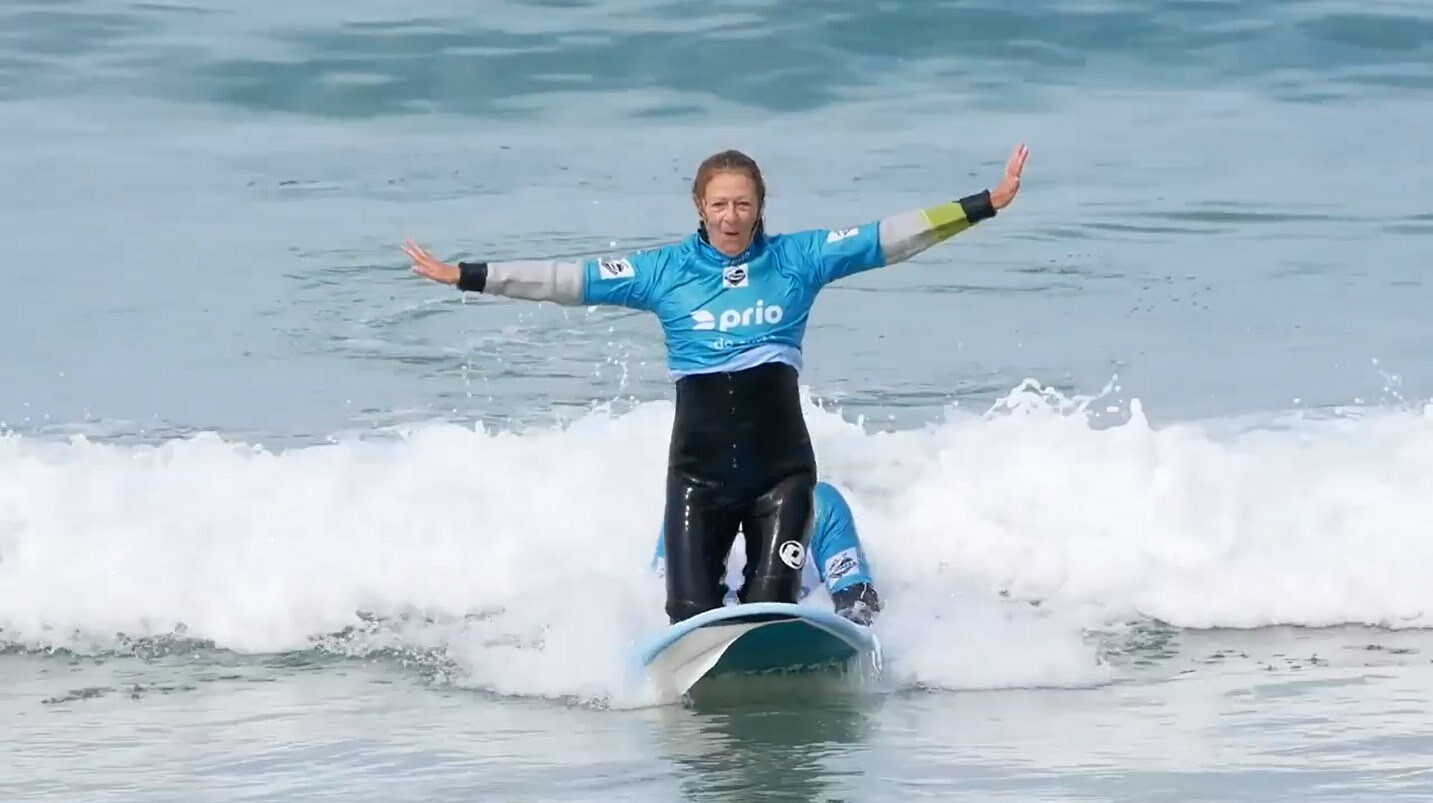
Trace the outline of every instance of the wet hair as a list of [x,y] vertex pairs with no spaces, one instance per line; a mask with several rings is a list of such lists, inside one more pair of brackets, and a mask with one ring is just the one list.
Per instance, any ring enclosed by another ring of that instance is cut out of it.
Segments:
[[[744,174],[756,185],[758,206],[764,213],[766,194],[766,187],[760,169],[754,159],[738,150],[725,150],[709,156],[700,164],[692,186],[693,197],[700,207],[706,187],[714,175],[721,172],[735,172]],[[754,230],[754,236],[758,236],[764,232],[764,214],[759,217]],[[699,231],[706,237],[705,222],[699,224]]]

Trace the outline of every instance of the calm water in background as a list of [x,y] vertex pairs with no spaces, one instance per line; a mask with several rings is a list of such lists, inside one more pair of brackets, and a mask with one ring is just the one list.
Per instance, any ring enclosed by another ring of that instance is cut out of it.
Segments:
[[[11,2],[0,8],[0,228],[6,306],[0,328],[0,604],[0,795],[9,800],[673,800],[894,800],[903,796],[1070,800],[1426,799],[1432,793],[1433,547],[1433,435],[1428,268],[1433,233],[1433,13],[1414,3],[748,3],[702,7],[668,2],[405,4],[367,0],[332,10],[217,3]],[[708,152],[738,146],[765,166],[773,230],[855,223],[988,187],[1017,141],[1032,147],[1024,190],[1008,213],[909,263],[825,290],[807,336],[810,418],[825,476],[848,490],[891,609],[880,624],[890,663],[882,680],[827,690],[777,684],[683,706],[642,699],[620,677],[628,645],[663,625],[660,586],[644,572],[655,534],[670,406],[656,321],[630,313],[464,297],[413,277],[397,245],[410,236],[446,257],[579,255],[658,244],[691,231],[690,173]]]

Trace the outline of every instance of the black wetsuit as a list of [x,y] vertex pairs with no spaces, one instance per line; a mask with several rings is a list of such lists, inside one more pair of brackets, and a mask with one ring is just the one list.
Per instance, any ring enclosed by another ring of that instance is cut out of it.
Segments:
[[743,602],[795,602],[800,594],[802,570],[810,538],[817,471],[813,448],[801,409],[796,369],[784,363],[768,363],[736,372],[690,375],[676,382],[676,412],[670,446],[664,527],[668,617],[674,622],[722,605],[726,560],[740,528],[747,548],[745,583],[738,598]]

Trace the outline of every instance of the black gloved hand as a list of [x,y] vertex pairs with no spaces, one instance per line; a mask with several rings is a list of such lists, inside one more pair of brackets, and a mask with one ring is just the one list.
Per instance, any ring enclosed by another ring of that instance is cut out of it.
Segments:
[[865,626],[870,626],[872,622],[874,614],[865,603],[858,601],[852,606],[847,608],[838,609],[835,613],[857,624]]
[[833,605],[837,614],[855,623],[865,626],[870,626],[875,616],[881,609],[880,599],[873,587],[866,583],[859,583],[831,594]]

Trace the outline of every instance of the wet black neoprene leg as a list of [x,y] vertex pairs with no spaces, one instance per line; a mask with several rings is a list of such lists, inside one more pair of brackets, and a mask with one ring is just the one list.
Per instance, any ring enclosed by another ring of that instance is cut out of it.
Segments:
[[669,471],[664,528],[665,573],[667,596],[666,610],[671,624],[721,606],[727,590],[724,581],[727,559],[735,539],[739,522],[737,511],[720,503],[714,490],[692,481],[678,471]]
[[797,602],[800,594],[803,568],[808,552],[814,513],[814,475],[804,471],[786,477],[755,500],[741,522],[747,553],[744,587],[738,596],[742,602]]

